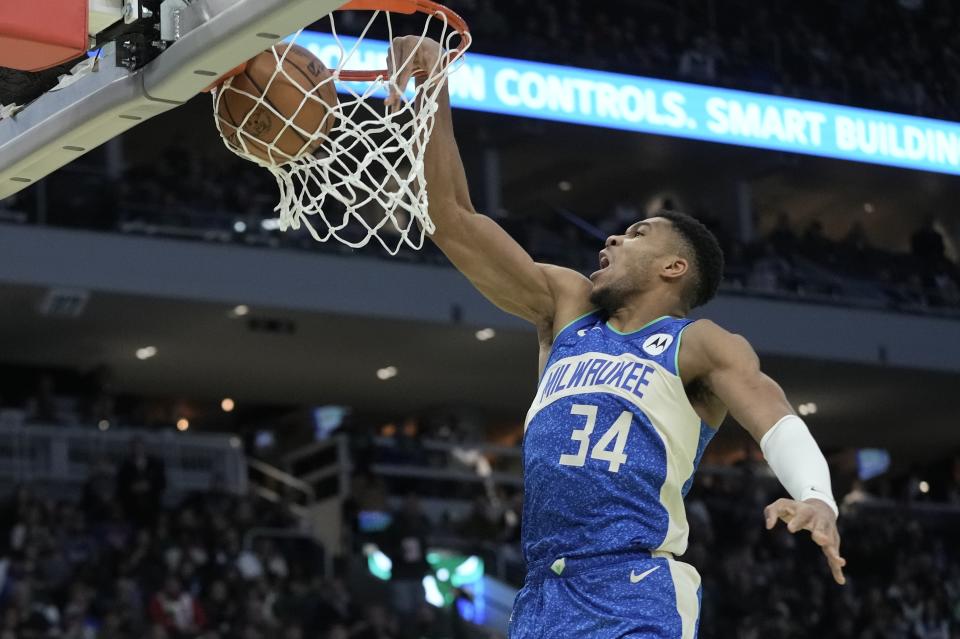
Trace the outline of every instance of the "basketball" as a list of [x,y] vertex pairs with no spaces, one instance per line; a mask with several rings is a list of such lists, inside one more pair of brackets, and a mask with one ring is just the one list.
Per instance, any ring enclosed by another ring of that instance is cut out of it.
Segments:
[[[219,90],[223,92],[218,101],[217,113],[223,135],[228,145],[240,152],[246,152],[274,165],[283,164],[313,152],[321,145],[323,138],[317,139],[318,134],[328,134],[337,121],[333,110],[338,100],[334,83],[327,81],[332,74],[321,61],[303,46],[279,44],[249,60],[244,71],[228,80]],[[282,59],[282,67],[278,70],[278,59]]]

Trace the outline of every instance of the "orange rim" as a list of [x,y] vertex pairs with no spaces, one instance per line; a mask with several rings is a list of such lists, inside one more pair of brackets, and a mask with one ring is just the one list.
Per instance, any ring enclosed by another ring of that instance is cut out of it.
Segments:
[[[433,16],[439,13],[444,15],[448,24],[460,35],[461,41],[459,46],[453,51],[449,55],[451,61],[463,54],[469,43],[470,38],[468,25],[462,17],[451,9],[431,0],[351,0],[337,10],[362,10],[375,11],[379,10],[397,13],[410,14],[418,12]],[[366,82],[375,81],[380,77],[388,77],[388,69],[360,71],[342,70],[338,76],[338,80],[351,82],[355,81]]]

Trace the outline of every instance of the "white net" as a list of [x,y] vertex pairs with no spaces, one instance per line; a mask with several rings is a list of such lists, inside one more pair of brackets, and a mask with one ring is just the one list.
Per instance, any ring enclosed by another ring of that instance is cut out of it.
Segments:
[[[405,246],[418,250],[435,227],[429,217],[423,157],[434,126],[438,95],[449,73],[455,69],[469,40],[469,34],[459,34],[442,11],[404,15],[381,11],[368,12],[346,11],[329,14],[329,33],[319,34],[301,31],[251,61],[244,72],[229,79],[213,91],[214,118],[227,147],[236,154],[269,170],[275,177],[281,194],[276,210],[281,230],[306,228],[316,241],[335,239],[351,247],[362,247],[374,238],[392,255]],[[428,37],[440,43],[443,52],[431,69],[417,69],[416,89],[405,87],[405,99],[390,109],[383,104],[394,79],[417,61],[416,53]],[[302,69],[304,52],[301,46],[330,70],[317,85]],[[372,80],[343,82],[343,71],[383,69],[389,57],[394,74],[380,73]],[[357,37],[339,34],[337,22],[362,26],[357,17],[371,15]],[[386,44],[402,34],[416,46],[404,48],[404,59],[394,59],[397,50]],[[279,107],[266,97],[285,94],[296,98]]]

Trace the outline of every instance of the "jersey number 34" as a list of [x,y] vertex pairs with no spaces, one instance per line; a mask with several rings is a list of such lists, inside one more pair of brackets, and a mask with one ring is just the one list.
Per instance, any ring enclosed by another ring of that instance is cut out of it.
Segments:
[[[621,414],[595,444],[590,453],[591,458],[609,462],[608,472],[618,472],[621,465],[627,462],[627,457],[623,452],[626,445],[630,428],[632,424],[633,414],[624,410]],[[579,442],[579,449],[576,454],[561,454],[559,462],[562,465],[580,467],[584,466],[590,444],[590,437],[596,425],[598,406],[575,404],[571,408],[571,414],[586,417],[586,422],[583,428],[574,430],[571,435],[571,440]]]

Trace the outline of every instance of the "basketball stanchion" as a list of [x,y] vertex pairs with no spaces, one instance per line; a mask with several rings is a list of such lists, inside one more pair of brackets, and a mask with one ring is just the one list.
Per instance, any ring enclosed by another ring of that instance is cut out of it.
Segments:
[[[354,248],[364,246],[374,238],[392,255],[405,245],[418,250],[435,227],[429,217],[423,157],[434,126],[437,99],[449,74],[454,71],[471,41],[467,25],[455,12],[429,0],[353,0],[328,16],[331,33],[338,44],[340,56],[330,70],[310,50],[297,44],[300,32],[236,68],[213,91],[215,122],[229,150],[273,173],[281,195],[276,210],[281,230],[305,228],[319,242],[335,239]],[[360,49],[369,32],[385,32],[391,41],[400,34],[395,32],[393,14],[402,14],[407,25],[412,15],[424,18],[407,58],[388,62],[396,77],[412,65],[418,49],[428,38],[438,41],[445,52],[431,69],[416,69],[418,80],[411,99],[388,109],[382,101],[393,87],[403,94],[405,88],[395,87],[387,63],[396,53],[392,47],[385,50],[383,70],[351,70],[354,64],[360,66]],[[360,36],[347,45],[336,29],[338,13],[359,10],[373,12]]]

